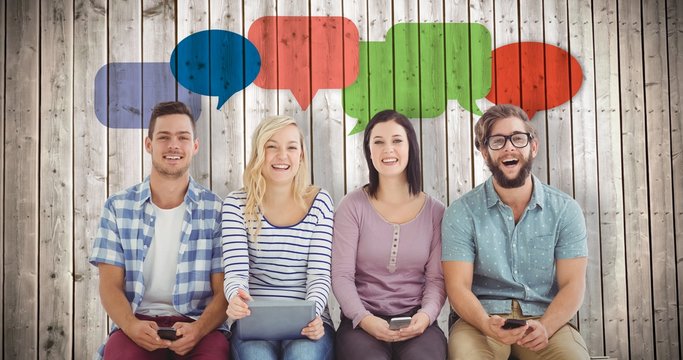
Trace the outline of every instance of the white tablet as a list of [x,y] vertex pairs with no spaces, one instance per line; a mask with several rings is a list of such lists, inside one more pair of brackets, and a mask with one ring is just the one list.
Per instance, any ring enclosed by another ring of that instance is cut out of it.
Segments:
[[236,332],[242,340],[288,340],[302,338],[301,331],[311,321],[315,318],[315,302],[304,300],[253,300],[248,303],[251,315],[236,321]]

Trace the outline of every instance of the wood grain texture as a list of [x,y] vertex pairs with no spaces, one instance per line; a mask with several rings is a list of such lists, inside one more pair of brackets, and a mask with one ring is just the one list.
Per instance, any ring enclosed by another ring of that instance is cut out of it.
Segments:
[[[539,141],[538,151],[533,163],[532,173],[548,185],[550,168],[554,164],[549,164],[551,148],[557,145],[558,139],[550,136],[550,127],[558,125],[551,124],[549,118],[551,112],[541,109],[529,119],[536,130]],[[542,42],[550,31],[545,32],[544,25],[546,21],[543,6],[543,0],[519,0],[519,42]],[[533,83],[540,70],[545,78],[548,65],[545,57],[529,53],[520,49],[519,56],[523,59],[520,65],[520,80],[522,84]],[[510,18],[505,18],[508,10],[496,3],[496,18],[499,11],[503,12],[502,19],[495,23],[505,25],[505,32],[503,37],[499,36],[501,30],[496,29],[496,48],[517,41],[514,36],[518,30],[509,30],[511,34],[504,36],[510,26],[514,26],[516,21]],[[546,100],[546,85],[544,81],[538,88],[523,85],[519,93],[521,102],[525,103],[532,98],[543,104]],[[514,6],[509,4],[515,2],[506,2],[507,6]],[[506,61],[506,59],[496,59],[496,61]],[[507,19],[507,23],[501,21]],[[513,13],[507,16],[514,16]]]
[[109,128],[108,135],[108,176],[109,194],[113,194],[140,182],[146,174],[142,174],[143,144],[143,138],[145,133],[142,129],[142,100],[135,95],[142,93],[142,55],[141,42],[142,20],[141,7],[138,1],[132,0],[109,0],[108,13],[108,63],[124,62],[139,63],[140,67],[117,68],[108,72],[108,82],[109,116],[129,119],[140,124],[140,127],[129,129]]
[[[679,239],[683,238],[683,118],[681,111],[683,104],[683,88],[681,81],[683,74],[683,62],[676,60],[683,52],[683,5],[679,2],[667,2],[667,34],[669,73],[669,113],[671,124],[671,141],[674,203],[674,222],[676,250],[676,261],[678,265],[683,259],[683,243]],[[679,347],[683,340],[683,314],[680,300],[683,296],[683,267],[677,266],[678,309]]]
[[6,4],[6,72],[5,89],[9,89],[5,95],[5,139],[4,144],[5,148],[4,239],[12,239],[4,244],[4,280],[3,323],[4,359],[33,358],[38,357],[38,271],[39,185],[38,181],[39,131],[40,31],[39,1],[34,1],[10,2]]
[[[313,174],[312,169],[312,158],[311,147],[312,141],[311,110],[310,104],[300,104],[293,93],[304,94],[310,98],[311,94],[310,43],[311,36],[310,29],[310,19],[307,20],[308,25],[301,34],[291,29],[277,27],[277,62],[278,86],[281,90],[273,91],[277,94],[278,104],[277,111],[279,115],[291,116],[297,121],[297,125],[304,135],[304,145],[308,154],[307,165],[309,174]],[[277,16],[301,16],[305,17],[309,16],[308,0],[277,0]],[[297,74],[297,82],[285,81],[292,78],[287,74],[296,69]],[[290,47],[294,47],[292,52],[297,54],[294,58],[283,54],[289,54]]]
[[642,17],[640,4],[633,2],[618,2],[619,26],[619,64],[620,72],[622,135],[621,139],[623,146],[622,150],[624,179],[624,198],[627,282],[629,315],[630,355],[635,358],[655,358],[655,349],[653,316],[651,239],[649,232],[648,179],[646,172],[647,166],[646,130],[645,122],[643,70]]
[[[345,192],[347,193],[367,183],[368,181],[368,172],[365,158],[363,152],[363,133],[349,135],[359,120],[344,113],[344,134],[345,180]],[[367,52],[367,42],[369,38],[368,5],[368,0],[352,0],[350,1],[343,1],[342,11],[345,17],[350,19],[354,23],[358,29],[359,35],[359,53],[364,46]],[[347,79],[352,75],[344,73],[345,82],[351,81]],[[345,63],[352,60],[345,55],[344,58]],[[359,63],[359,67],[368,66],[368,63],[363,64]],[[370,114],[366,113],[364,118],[369,118]],[[342,90],[343,98],[346,91]]]
[[[211,145],[212,139],[212,120],[213,110],[216,106],[212,106],[212,101],[216,101],[217,96],[201,96],[200,100],[201,108],[201,114],[196,120],[196,137],[199,141],[199,152],[193,157],[190,169],[191,176],[199,183],[207,188],[211,188],[212,168],[212,149]],[[190,1],[179,1],[177,13],[178,18],[177,25],[177,41],[178,43],[187,37],[197,32],[209,29],[210,20],[209,17],[209,9],[210,5],[208,0],[192,0]],[[164,49],[164,51],[169,51],[169,57],[174,45],[169,44],[169,50]]]
[[[175,39],[174,35],[176,26],[176,9],[173,3],[166,0],[142,0],[141,46],[143,63],[168,63],[175,45]],[[155,99],[162,98],[164,102],[177,100],[175,88],[158,86],[165,83],[167,74],[156,72],[148,72],[143,68],[141,83],[142,89],[142,96],[141,100],[142,112],[141,121],[145,124],[149,124],[149,114],[158,101]],[[142,163],[142,176],[144,177],[151,173],[152,167],[152,158],[144,149],[143,142]],[[148,137],[147,126],[142,125],[142,138]],[[197,155],[193,160],[193,166],[199,161]]]
[[[240,91],[232,96],[220,109],[216,109],[218,103],[217,98],[211,98],[210,107],[204,111],[210,111],[211,117],[211,130],[210,139],[200,141],[200,151],[211,151],[211,189],[222,198],[228,195],[230,191],[242,188],[242,174],[246,161],[245,142],[249,134],[245,133],[245,116],[244,91]],[[210,1],[210,29],[228,30],[246,37],[242,16],[243,12],[243,2],[238,0]]]
[[73,171],[74,241],[74,331],[73,359],[91,359],[104,340],[108,331],[107,315],[101,304],[98,288],[99,281],[97,268],[88,263],[93,240],[96,234],[103,205],[107,195],[107,127],[100,123],[96,117],[94,106],[94,93],[92,89],[97,71],[107,62],[107,30],[106,21],[107,5],[106,0],[92,1],[79,0],[74,5],[74,20],[73,127],[73,151],[74,167]]
[[[494,27],[496,22],[494,14],[494,0],[489,0],[483,1],[469,0],[469,16],[470,22],[483,25],[488,29],[491,35],[491,49],[492,51],[496,48]],[[480,151],[474,147],[476,135],[474,129],[475,125],[481,116],[472,113],[471,141],[473,148],[473,166],[472,170],[473,176],[473,187],[483,183],[491,174]],[[480,83],[486,80],[483,73],[472,72],[471,77],[471,83],[479,82]],[[478,104],[482,112],[486,111],[493,104],[486,99],[481,99]],[[471,66],[475,66],[470,59]],[[488,80],[491,81],[490,77]]]
[[[314,183],[330,192],[334,201],[337,205],[345,193],[344,183],[345,175],[344,143],[345,139],[344,122],[344,111],[342,101],[342,92],[337,89],[316,89],[312,83],[323,83],[323,79],[330,79],[344,75],[345,65],[343,61],[337,63],[334,58],[343,60],[345,45],[346,34],[351,33],[353,29],[346,29],[342,23],[330,31],[318,33],[311,32],[311,91],[317,91],[310,106],[311,114],[312,143],[310,148],[312,171],[312,178]],[[342,0],[311,0],[310,5],[311,17],[342,17]],[[325,53],[317,49],[329,49]]]
[[[254,128],[266,117],[278,114],[278,100],[277,91],[265,89],[252,85],[244,89],[245,117],[245,165],[247,164],[252,150],[252,146],[251,142]],[[249,39],[254,41],[249,34],[249,27],[258,19],[265,16],[276,16],[276,0],[249,2],[244,3],[244,11],[245,31]],[[261,58],[261,70],[265,67],[277,67],[277,52],[276,47],[267,47],[269,48],[259,50]],[[271,33],[278,30],[271,28],[270,33],[266,33],[267,36],[276,36]]]
[[[105,197],[138,182],[150,171],[150,160],[142,148],[145,96],[132,100],[133,91],[150,84],[147,80],[121,87],[124,75],[112,68],[107,76],[109,111],[97,119],[94,92],[95,75],[106,64],[167,62],[175,45],[189,34],[206,29],[228,30],[246,36],[254,22],[264,16],[344,16],[358,29],[361,41],[385,42],[388,29],[403,23],[421,24],[402,42],[394,38],[387,54],[375,52],[385,62],[372,65],[365,118],[388,106],[377,97],[391,92],[393,107],[428,114],[425,95],[441,84],[435,68],[424,67],[423,60],[451,45],[479,49],[479,44],[449,42],[448,36],[428,42],[427,23],[469,23],[483,26],[491,33],[492,49],[521,41],[540,41],[563,48],[578,60],[584,75],[582,89],[567,103],[536,115],[533,122],[541,128],[541,153],[533,172],[576,198],[584,210],[589,235],[589,265],[585,300],[577,319],[592,354],[627,359],[681,357],[683,277],[678,263],[683,260],[683,120],[680,114],[683,38],[681,1],[553,0],[400,0],[307,0],[287,1],[196,0],[87,0],[40,2],[32,0],[3,2],[0,6],[0,52],[0,111],[3,115],[1,161],[0,241],[5,252],[1,258],[3,358],[91,358],[107,334],[107,317],[99,301],[97,269],[87,263]],[[216,97],[201,96],[200,152],[192,169],[193,176],[221,196],[240,187],[254,127],[267,115],[287,114],[296,116],[310,143],[310,170],[316,183],[331,192],[337,204],[344,194],[368,182],[361,134],[347,136],[358,120],[346,114],[342,89],[314,89],[315,68],[312,64],[307,78],[293,85],[316,92],[309,107],[302,107],[289,89],[266,89],[253,84],[235,94],[218,110]],[[412,118],[421,142],[426,191],[448,204],[490,176],[479,151],[474,149],[472,127],[478,118],[455,99],[442,99],[446,110],[436,117]],[[107,118],[122,99],[139,103],[121,111],[141,124],[137,129],[108,128]],[[280,72],[291,71],[275,43],[267,64]],[[467,69],[470,83],[481,83],[487,75],[472,62]],[[302,32],[312,40],[310,50],[335,39]],[[474,99],[483,111],[494,104],[486,99]],[[410,50],[405,61],[396,61],[401,46]],[[449,58],[443,56],[442,66],[448,83]],[[413,78],[405,72],[414,65],[422,67]],[[339,307],[330,299],[333,318],[338,319]],[[445,311],[437,320],[445,330]],[[538,59],[539,67],[554,66]]]
[[[2,146],[0,146],[0,168],[4,170],[5,158],[5,127],[0,125],[0,140],[2,140]],[[5,89],[6,73],[5,71],[6,61],[4,56],[0,56],[0,89]],[[0,223],[0,244],[4,249],[4,218],[4,210],[5,202],[0,200],[0,219],[3,219],[2,223]],[[6,29],[6,7],[4,2],[0,7],[0,29]],[[6,94],[4,90],[0,92],[0,114],[6,118],[5,107]],[[0,276],[0,298],[5,302],[4,280],[4,276]],[[0,176],[0,197],[5,198],[4,176]],[[0,53],[4,54],[6,50],[6,42],[5,37],[0,37]],[[4,256],[0,256],[0,274],[4,274],[5,262]],[[0,326],[0,338],[4,338],[4,326]],[[0,319],[4,314],[4,307],[0,307]],[[4,356],[0,353],[0,357]]]
[[[445,39],[444,27],[438,26],[436,34],[427,34],[434,29],[433,25],[444,22],[443,2],[434,0],[420,0],[418,4],[419,10],[419,37],[421,63],[427,63],[421,59],[426,56],[431,56],[434,60],[434,66],[420,66],[420,80],[421,114],[421,143],[423,178],[423,190],[444,204],[448,199],[447,182],[447,172],[446,119],[445,110],[447,101],[444,75],[446,66]],[[430,109],[425,105],[427,97],[436,99],[436,109]],[[438,115],[432,118],[423,115],[427,113],[438,113]]]
[[74,242],[73,229],[74,225],[73,192],[73,129],[73,0],[46,2],[41,10],[40,27],[41,34],[40,55],[40,100],[40,169],[39,257],[40,261],[39,272],[40,292],[55,295],[40,296],[38,306],[38,337],[40,358],[69,358],[73,352],[73,256]]
[[648,0],[643,2],[643,47],[645,94],[645,113],[647,141],[647,172],[648,178],[650,234],[651,238],[654,316],[653,320],[656,342],[655,353],[657,358],[670,359],[678,357],[680,353],[677,303],[675,244],[673,210],[673,190],[671,160],[671,130],[669,113],[668,72],[665,1],[659,0]]
[[[572,134],[572,123],[570,102],[569,101],[545,111],[547,124],[548,183],[571,196],[574,196],[573,169],[574,163],[569,155],[573,153],[572,138],[566,134]],[[573,52],[569,50],[569,40],[567,20],[567,3],[563,0],[544,1],[544,42],[567,50],[571,56]],[[571,79],[566,77],[559,81],[551,78],[550,74],[557,72],[569,74],[565,69],[570,69],[570,58],[560,57],[551,58],[547,56],[544,63],[546,76],[545,87],[547,93],[564,93],[571,94]],[[561,68],[565,71],[557,71]]]
[[583,86],[571,101],[571,125],[573,145],[574,183],[574,194],[584,213],[588,238],[588,264],[585,296],[583,305],[579,312],[579,327],[591,354],[604,354],[604,335],[602,282],[601,263],[599,197],[598,186],[597,131],[595,104],[595,68],[591,1],[579,1],[568,3],[569,46],[573,55],[583,67]]
[[602,292],[605,299],[604,308],[605,354],[622,359],[629,359],[629,319],[628,312],[629,306],[626,288],[626,250],[625,235],[623,170],[622,159],[619,63],[619,45],[616,0],[595,0],[593,4],[593,17],[595,60],[595,74],[600,77],[595,79],[595,91],[599,181],[600,232],[602,279]]
[[[471,132],[474,114],[470,113],[464,106],[454,99],[447,99],[445,114],[446,128],[447,164],[447,201],[443,204],[447,206],[473,188],[473,153],[474,149],[473,136]],[[444,23],[469,23],[468,12],[468,0],[458,0],[444,3]],[[447,89],[451,81],[457,82],[455,74],[464,71],[473,77],[471,64],[467,69],[459,69],[452,62],[446,61],[445,68]],[[447,49],[452,48],[457,53],[466,52],[471,59],[469,43],[460,42],[446,35],[445,44]],[[474,79],[470,82],[479,81]],[[472,94],[470,89],[470,98]]]

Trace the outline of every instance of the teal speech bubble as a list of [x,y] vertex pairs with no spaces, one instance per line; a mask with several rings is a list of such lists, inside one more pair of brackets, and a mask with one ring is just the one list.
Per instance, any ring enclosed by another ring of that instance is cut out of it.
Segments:
[[391,27],[384,42],[359,42],[359,71],[357,81],[344,90],[344,109],[347,114],[359,120],[349,135],[363,131],[372,115],[384,109],[395,109],[410,118],[432,118],[444,113],[447,99],[454,99],[465,109],[478,115],[483,114],[474,101],[483,98],[489,93],[491,86],[491,35],[488,29],[481,24],[463,23],[402,23]]

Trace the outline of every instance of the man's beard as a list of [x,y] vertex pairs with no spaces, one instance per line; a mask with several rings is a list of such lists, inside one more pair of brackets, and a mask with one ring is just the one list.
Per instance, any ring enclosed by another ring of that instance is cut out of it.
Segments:
[[164,161],[158,161],[158,162],[153,159],[152,164],[154,168],[159,174],[174,178],[179,178],[183,176],[188,170],[190,166],[189,161],[185,166],[177,168],[167,168],[163,162]]
[[519,163],[522,165],[516,177],[509,179],[505,174],[501,168],[502,164],[494,164],[489,156],[486,163],[494,178],[497,184],[503,188],[517,188],[524,185],[528,176],[530,175],[533,161],[530,155],[528,160],[522,156],[518,158]]

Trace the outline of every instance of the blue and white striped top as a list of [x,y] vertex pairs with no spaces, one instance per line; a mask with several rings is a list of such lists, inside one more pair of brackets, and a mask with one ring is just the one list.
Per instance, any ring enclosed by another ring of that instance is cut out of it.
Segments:
[[246,201],[246,192],[239,190],[231,193],[224,199],[222,210],[222,257],[224,273],[224,291],[227,299],[231,299],[241,287],[254,298],[265,299],[296,299],[311,300],[316,303],[316,314],[321,316],[324,322],[332,324],[327,307],[327,303],[331,286],[331,251],[333,228],[333,202],[329,194],[324,190],[319,191],[305,217],[298,224],[282,227],[271,225],[266,218],[261,216],[262,226],[256,243],[248,239],[244,216]]

